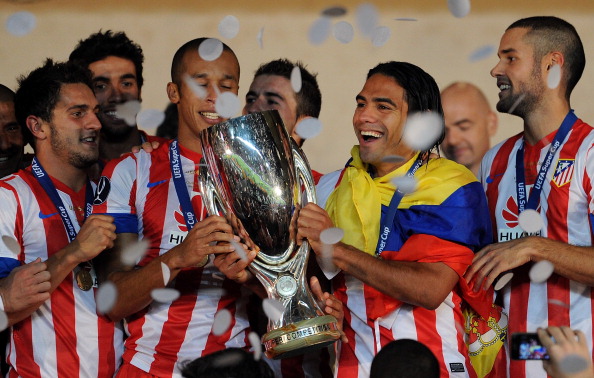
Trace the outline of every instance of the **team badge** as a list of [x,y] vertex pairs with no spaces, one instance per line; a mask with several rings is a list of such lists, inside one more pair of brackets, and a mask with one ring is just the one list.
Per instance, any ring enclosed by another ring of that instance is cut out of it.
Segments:
[[574,159],[566,159],[562,160],[558,160],[553,177],[553,182],[559,187],[560,187],[570,182],[572,178],[574,170]]

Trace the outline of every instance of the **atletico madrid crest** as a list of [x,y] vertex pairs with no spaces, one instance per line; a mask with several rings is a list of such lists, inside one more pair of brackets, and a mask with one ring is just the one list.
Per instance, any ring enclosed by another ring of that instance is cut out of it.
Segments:
[[572,178],[574,170],[574,159],[565,159],[563,160],[559,160],[555,169],[553,177],[553,182],[559,187],[560,187],[570,182]]

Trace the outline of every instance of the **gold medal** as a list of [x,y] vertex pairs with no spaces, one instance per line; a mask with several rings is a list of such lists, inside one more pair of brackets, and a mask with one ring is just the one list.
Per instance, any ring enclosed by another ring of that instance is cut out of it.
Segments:
[[90,290],[93,286],[93,280],[92,276],[89,271],[88,271],[84,269],[80,269],[76,274],[76,281],[78,286],[81,290],[86,291]]
[[209,259],[209,255],[205,255],[202,261],[201,260],[198,264],[194,265],[199,268],[203,267],[208,263]]

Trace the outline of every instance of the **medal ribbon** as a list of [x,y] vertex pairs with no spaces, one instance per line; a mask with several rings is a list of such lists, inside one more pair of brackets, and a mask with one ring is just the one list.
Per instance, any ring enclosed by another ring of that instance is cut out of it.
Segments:
[[[385,248],[388,239],[391,232],[396,212],[401,201],[404,195],[398,188],[394,194],[390,202],[388,210],[380,225],[380,234],[376,249],[376,256],[380,256]],[[423,164],[422,153],[419,153],[416,162],[411,166],[406,175],[408,177],[414,177],[415,173],[421,166]]]
[[188,232],[192,229],[196,222],[196,218],[188,191],[186,186],[185,179],[181,163],[181,156],[177,139],[170,144],[169,152],[171,173],[175,188],[180,204]]
[[578,119],[571,109],[564,119],[551,144],[539,171],[536,181],[529,196],[526,192],[524,162],[524,150],[525,142],[523,140],[516,154],[516,191],[518,207],[518,215],[526,209],[536,210],[539,204],[541,191],[551,165],[555,154],[567,136],[573,125]]

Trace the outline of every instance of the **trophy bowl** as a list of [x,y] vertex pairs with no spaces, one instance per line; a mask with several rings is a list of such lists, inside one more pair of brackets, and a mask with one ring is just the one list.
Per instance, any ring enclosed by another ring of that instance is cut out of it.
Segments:
[[310,250],[309,244],[305,241],[298,247],[296,240],[296,217],[304,202],[316,202],[315,187],[309,165],[303,153],[288,134],[277,111],[273,110],[251,114],[227,120],[202,131],[201,136],[204,163],[199,170],[199,183],[203,201],[209,213],[224,215],[245,244],[259,250],[256,258],[248,267],[265,287],[268,297],[283,303],[284,310],[280,319],[268,319],[268,332],[261,338],[268,356],[276,359],[290,357],[332,344],[340,338],[336,319],[331,315],[325,315],[310,291],[305,272]]

